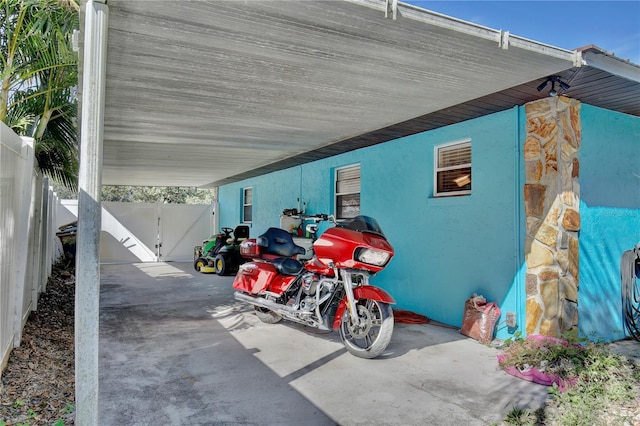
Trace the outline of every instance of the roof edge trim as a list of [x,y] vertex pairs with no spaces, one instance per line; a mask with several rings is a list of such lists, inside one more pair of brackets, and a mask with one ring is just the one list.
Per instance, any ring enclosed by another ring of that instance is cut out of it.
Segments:
[[586,46],[582,48],[581,47],[584,64],[610,73],[635,82],[640,82],[640,65],[631,62],[617,57],[596,46]]
[[[568,61],[577,67],[582,66],[582,56],[580,52],[561,48],[512,34],[507,31],[498,30],[460,19],[402,2],[398,2],[398,15],[405,18],[448,29],[469,35],[489,40],[495,41],[499,48],[506,49],[511,46]],[[387,13],[387,2],[383,0],[346,0],[346,1],[362,5]]]

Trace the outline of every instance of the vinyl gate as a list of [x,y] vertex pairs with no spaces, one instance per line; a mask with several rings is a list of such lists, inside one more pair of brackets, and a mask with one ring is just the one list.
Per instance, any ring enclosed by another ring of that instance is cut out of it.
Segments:
[[[123,263],[170,261],[188,261],[193,259],[193,248],[214,232],[213,205],[196,205],[148,203],[102,202],[102,227],[100,253],[100,263]],[[60,214],[68,224],[77,216],[77,200],[64,200],[62,204],[66,210],[66,214]]]

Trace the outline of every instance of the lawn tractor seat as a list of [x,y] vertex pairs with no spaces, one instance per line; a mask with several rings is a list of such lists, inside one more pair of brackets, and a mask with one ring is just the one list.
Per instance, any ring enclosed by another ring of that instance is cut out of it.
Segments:
[[238,244],[244,241],[248,238],[249,238],[250,231],[249,226],[245,225],[239,225],[235,228],[234,233],[233,245],[234,244]]

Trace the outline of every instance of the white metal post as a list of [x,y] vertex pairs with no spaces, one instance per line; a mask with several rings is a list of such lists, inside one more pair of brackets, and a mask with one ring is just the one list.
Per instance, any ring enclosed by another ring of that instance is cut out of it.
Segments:
[[104,115],[106,76],[106,59],[108,16],[108,8],[104,1],[88,0],[85,4],[85,12],[82,93],[79,183],[78,202],[78,228],[76,246],[75,344],[75,360],[76,424],[85,426],[98,425],[98,358],[99,328],[99,297],[100,275],[99,253],[101,220],[101,186]]

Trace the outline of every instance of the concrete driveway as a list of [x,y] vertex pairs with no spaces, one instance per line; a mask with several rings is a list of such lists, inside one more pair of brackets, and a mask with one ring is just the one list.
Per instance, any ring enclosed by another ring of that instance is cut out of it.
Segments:
[[101,425],[451,425],[487,425],[499,421],[514,407],[537,408],[543,404],[547,393],[546,387],[513,378],[497,368],[497,351],[466,338],[453,329],[431,325],[397,324],[390,345],[382,357],[372,360],[359,359],[345,352],[337,333],[323,334],[287,322],[271,325],[260,323],[250,307],[233,299],[232,278],[196,273],[190,263],[146,263],[102,266],[100,307],[99,418]]

